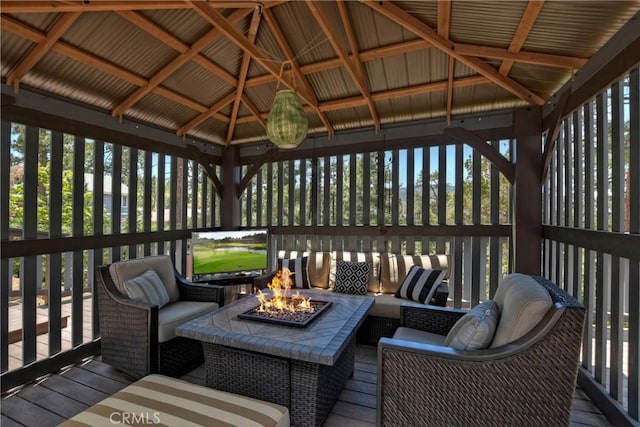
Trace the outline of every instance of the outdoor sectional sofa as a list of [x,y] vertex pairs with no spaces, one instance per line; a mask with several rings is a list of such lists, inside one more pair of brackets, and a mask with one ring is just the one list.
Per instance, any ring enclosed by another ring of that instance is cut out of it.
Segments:
[[[358,332],[357,340],[361,343],[375,345],[381,337],[391,337],[400,325],[400,307],[402,303],[413,302],[403,298],[396,297],[395,293],[399,289],[411,266],[416,265],[428,268],[446,271],[443,282],[439,285],[430,301],[430,305],[445,306],[449,293],[447,281],[449,277],[449,256],[445,254],[414,256],[374,252],[346,252],[342,251],[323,252],[279,251],[277,255],[279,260],[285,259],[290,260],[307,257],[307,271],[311,289],[320,292],[331,292],[334,288],[335,282],[337,261],[366,262],[372,265],[367,295],[375,297],[375,304]],[[275,273],[276,267],[273,272],[257,277],[254,281],[254,288],[261,289],[267,287]]]

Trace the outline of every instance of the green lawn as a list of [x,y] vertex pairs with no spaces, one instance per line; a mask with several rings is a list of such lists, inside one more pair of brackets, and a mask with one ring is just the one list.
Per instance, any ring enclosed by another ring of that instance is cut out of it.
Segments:
[[265,268],[265,254],[231,251],[213,251],[203,248],[203,250],[194,250],[194,274],[203,274],[215,272],[247,271],[256,270],[261,270]]

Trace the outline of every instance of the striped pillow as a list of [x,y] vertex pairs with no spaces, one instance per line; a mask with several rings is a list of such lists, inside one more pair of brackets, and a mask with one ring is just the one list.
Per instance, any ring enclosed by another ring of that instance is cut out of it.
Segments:
[[406,277],[395,295],[397,297],[411,300],[425,304],[429,304],[433,297],[438,286],[442,281],[446,275],[446,271],[440,270],[425,269],[414,265],[410,269]]
[[308,257],[300,257],[302,258],[288,259],[277,259],[277,269],[282,270],[283,268],[287,268],[294,273],[294,287],[307,289],[310,288],[310,284],[307,267],[308,261]]
[[162,281],[154,269],[147,269],[142,275],[126,280],[123,285],[125,292],[129,299],[151,305],[155,305],[161,308],[170,302],[169,295]]

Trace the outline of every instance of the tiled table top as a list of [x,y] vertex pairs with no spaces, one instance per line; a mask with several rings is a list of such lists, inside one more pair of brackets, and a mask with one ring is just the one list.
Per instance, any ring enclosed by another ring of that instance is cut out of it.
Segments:
[[327,365],[333,365],[364,319],[374,302],[374,298],[367,296],[358,296],[329,292],[300,291],[301,294],[307,297],[311,296],[314,300],[332,301],[333,305],[317,319],[306,328],[301,328],[278,325],[250,320],[238,319],[237,314],[246,312],[258,304],[255,297],[249,296],[213,312],[199,317],[181,325],[176,328],[177,335],[202,341],[286,358]]

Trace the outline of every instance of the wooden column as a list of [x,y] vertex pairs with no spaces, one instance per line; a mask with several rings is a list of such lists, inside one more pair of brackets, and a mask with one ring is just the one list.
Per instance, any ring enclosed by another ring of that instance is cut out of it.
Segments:
[[221,198],[221,226],[223,230],[231,230],[236,229],[241,225],[240,210],[240,203],[238,191],[240,180],[240,168],[238,164],[239,153],[237,147],[231,146],[226,148],[222,151],[221,178],[222,187]]
[[541,274],[542,213],[541,168],[542,152],[541,148],[542,134],[542,112],[540,108],[524,108],[516,110],[514,118],[514,128],[517,144],[514,192],[513,241],[515,267],[514,271],[527,274]]

